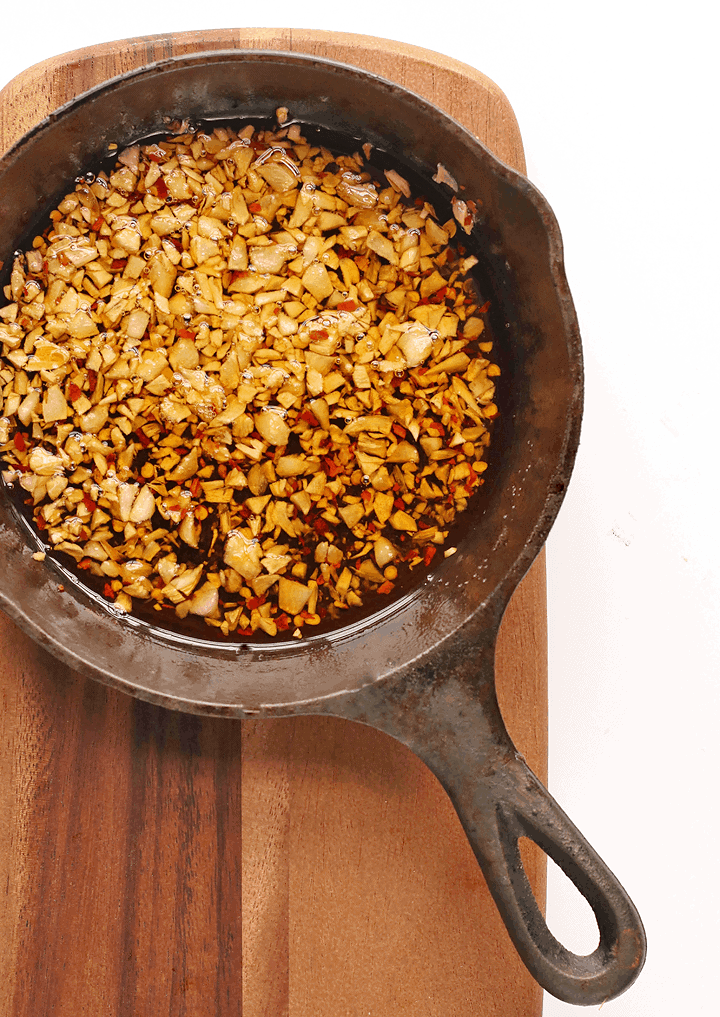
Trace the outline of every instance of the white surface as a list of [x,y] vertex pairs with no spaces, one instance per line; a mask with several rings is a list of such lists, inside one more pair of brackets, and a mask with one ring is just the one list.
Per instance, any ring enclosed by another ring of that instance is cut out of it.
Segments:
[[[708,3],[695,0],[678,5],[612,0],[593,7],[565,0],[415,6],[371,0],[359,4],[301,5],[280,0],[263,7],[213,6],[178,0],[171,4],[91,4],[84,11],[39,0],[5,9],[0,87],[32,63],[68,50],[117,38],[231,25],[246,12],[256,24],[365,32],[434,49],[478,67],[506,91],[523,133],[530,176],[551,202],[564,234],[568,275],[580,321],[586,360],[586,404],[582,440],[572,484],[549,542],[551,790],[630,891],[645,921],[650,946],[646,968],[634,988],[603,1008],[603,1017],[654,1017],[717,1014],[715,979],[718,916],[715,730],[719,720],[717,676],[720,653],[720,591],[716,421],[720,367],[718,320],[717,82]],[[588,920],[557,878],[550,882],[549,923],[572,949],[592,949]],[[547,996],[545,1017],[560,1017],[576,1009]]]

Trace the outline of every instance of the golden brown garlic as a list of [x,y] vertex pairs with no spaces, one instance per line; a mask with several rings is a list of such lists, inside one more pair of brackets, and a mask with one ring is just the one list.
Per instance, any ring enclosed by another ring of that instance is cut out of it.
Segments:
[[0,318],[0,444],[7,482],[20,487],[47,548],[66,553],[121,611],[145,602],[161,618],[196,616],[223,634],[302,634],[303,628],[362,604],[369,591],[391,594],[400,569],[429,564],[482,478],[498,370],[487,358],[483,316],[467,274],[477,259],[449,246],[458,222],[468,232],[472,216],[465,203],[454,199],[454,218],[438,224],[433,209],[394,168],[372,176],[360,154],[337,155],[305,138],[283,108],[276,131],[222,128],[183,134],[121,151],[113,172],[83,177],[50,216],[51,224],[14,263]]

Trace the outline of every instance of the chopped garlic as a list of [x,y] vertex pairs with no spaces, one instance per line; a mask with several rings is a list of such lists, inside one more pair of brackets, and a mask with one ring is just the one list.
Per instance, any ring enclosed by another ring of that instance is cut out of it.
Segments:
[[[471,232],[477,207],[453,197],[453,217],[441,223],[429,203],[414,200],[409,182],[399,170],[369,171],[360,155],[336,155],[310,146],[284,106],[276,109],[276,130],[220,127],[192,135],[186,121],[161,145],[135,144],[119,153],[115,170],[91,183],[81,177],[51,215],[52,227],[13,261],[5,308],[0,308],[1,390],[0,452],[8,469],[2,473],[27,501],[52,554],[63,553],[104,584],[104,594],[119,611],[133,611],[142,601],[162,618],[197,619],[221,637],[303,637],[305,627],[342,619],[372,591],[388,596],[403,572],[429,563],[481,483],[500,369],[488,360],[484,313],[466,276],[478,259],[448,246],[458,227]],[[436,180],[458,187],[439,163]],[[373,146],[360,146],[369,161]]]

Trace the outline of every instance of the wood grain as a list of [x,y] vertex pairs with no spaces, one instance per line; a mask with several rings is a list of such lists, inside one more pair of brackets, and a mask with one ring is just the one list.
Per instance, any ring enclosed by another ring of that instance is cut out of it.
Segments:
[[[91,683],[53,660],[0,614],[0,1014],[9,1017],[172,1017],[283,1017],[416,1017],[533,1017],[541,1012],[541,992],[523,969],[505,933],[453,810],[433,775],[406,749],[380,733],[333,718],[242,722],[174,714]],[[0,92],[0,148],[5,149],[41,118],[77,93],[113,75],[173,53],[202,49],[262,47],[315,53],[364,67],[400,82],[446,108],[511,165],[524,169],[521,139],[512,110],[499,88],[477,71],[438,54],[369,37],[294,30],[257,29],[138,38],[77,51],[31,67]],[[514,596],[501,630],[497,655],[499,695],[509,729],[542,780],[546,769],[546,638],[544,558],[542,554]],[[535,851],[525,862],[539,898],[544,898],[544,859]]]

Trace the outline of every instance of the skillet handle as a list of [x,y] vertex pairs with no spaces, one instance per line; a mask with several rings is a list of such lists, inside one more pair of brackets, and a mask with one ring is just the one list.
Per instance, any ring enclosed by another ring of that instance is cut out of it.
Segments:
[[[494,641],[486,631],[484,638],[457,641],[442,670],[420,668],[386,683],[373,683],[341,700],[327,711],[383,729],[411,748],[435,774],[451,798],[509,934],[524,964],[542,987],[566,1003],[597,1006],[623,992],[635,981],[645,961],[646,940],[641,918],[623,887],[524,762],[512,743],[499,710],[494,684]],[[599,946],[584,957],[567,950],[550,932],[537,904],[523,867],[518,842],[523,835],[536,843],[562,869],[590,904],[599,927]]]
[[[639,914],[619,882],[523,761],[515,752],[492,777],[493,793],[480,790],[470,816],[457,809],[500,913],[524,964],[543,987],[565,1002],[583,1005],[597,1005],[620,994],[634,981],[644,964],[646,941]],[[587,900],[596,916],[600,935],[599,945],[590,955],[580,956],[566,949],[550,932],[540,911],[523,868],[517,841],[524,835],[534,842],[561,868]]]

